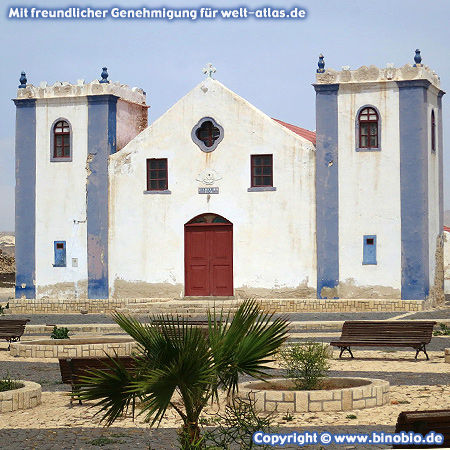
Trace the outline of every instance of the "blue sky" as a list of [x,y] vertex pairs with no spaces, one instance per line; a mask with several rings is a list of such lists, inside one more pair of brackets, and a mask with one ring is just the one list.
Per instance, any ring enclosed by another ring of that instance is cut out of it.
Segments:
[[[89,4],[59,1],[23,0],[19,2],[3,1],[0,7],[0,44],[3,76],[0,91],[0,231],[14,230],[14,130],[15,108],[11,98],[15,97],[21,70],[27,71],[28,83],[67,81],[74,83],[80,78],[90,81],[100,76],[102,66],[107,66],[111,80],[143,88],[147,93],[150,124],[203,79],[202,68],[211,61],[217,69],[215,78],[270,116],[313,130],[315,126],[315,93],[311,85],[315,79],[318,56],[321,52],[325,55],[326,66],[336,69],[348,64],[352,69],[373,64],[382,67],[393,62],[397,68],[413,61],[415,48],[422,50],[423,63],[430,66],[441,77],[443,91],[450,88],[450,60],[448,53],[450,42],[450,3],[446,0],[358,0],[249,1],[211,0],[202,2],[169,0],[164,3],[146,0],[135,3],[127,0],[93,1]],[[97,8],[195,8],[209,6],[216,9],[236,7],[281,9],[302,8],[308,13],[305,19],[289,20],[261,19],[157,21],[129,19],[59,20],[8,19],[9,8],[14,6],[46,8],[88,7]],[[450,209],[450,156],[447,152],[450,126],[450,101],[444,95],[444,149],[445,209]]]

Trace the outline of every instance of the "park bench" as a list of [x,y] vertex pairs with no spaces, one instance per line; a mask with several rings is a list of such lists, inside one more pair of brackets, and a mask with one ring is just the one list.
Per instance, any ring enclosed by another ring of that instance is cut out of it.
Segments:
[[430,341],[432,337],[433,328],[436,322],[432,321],[400,321],[346,321],[343,326],[340,340],[329,343],[341,349],[339,357],[341,358],[344,351],[348,351],[353,359],[351,347],[357,346],[364,347],[411,347],[416,349],[415,360],[421,350],[423,351],[427,359],[429,358],[426,352],[426,346]]
[[399,433],[403,431],[407,433],[411,431],[422,434],[424,437],[431,431],[442,434],[444,437],[444,441],[442,445],[407,445],[395,444],[393,448],[445,448],[450,448],[450,409],[445,410],[413,411],[405,411],[400,413],[397,419],[395,433]]
[[25,330],[25,326],[31,319],[0,319],[0,339],[4,339],[9,342],[8,351],[11,343],[19,341]]
[[[111,358],[106,356],[104,357],[83,357],[63,358],[59,358],[59,363],[62,381],[65,384],[71,384],[72,394],[77,393],[77,389],[82,385],[82,378],[90,375],[89,371],[98,369],[107,372],[112,372],[115,366]],[[118,357],[113,357],[113,359],[119,359],[123,365],[127,370],[134,369],[135,365],[135,359],[130,356],[122,356]],[[70,401],[71,407],[73,400],[73,395],[72,395]],[[78,399],[80,405],[82,399]]]

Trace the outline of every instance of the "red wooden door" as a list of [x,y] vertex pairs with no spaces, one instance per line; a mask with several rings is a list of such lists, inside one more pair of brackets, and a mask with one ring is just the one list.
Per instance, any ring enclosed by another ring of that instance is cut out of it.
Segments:
[[185,225],[185,296],[233,296],[232,243],[232,224],[228,223],[192,223]]

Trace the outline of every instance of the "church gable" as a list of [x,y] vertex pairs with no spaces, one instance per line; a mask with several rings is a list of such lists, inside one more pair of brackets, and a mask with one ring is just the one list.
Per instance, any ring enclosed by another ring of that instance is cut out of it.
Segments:
[[[263,289],[272,290],[278,285],[294,290],[314,279],[315,262],[313,257],[306,259],[300,257],[301,251],[314,255],[315,185],[315,149],[313,143],[298,133],[299,129],[291,129],[266,115],[215,80],[208,78],[190,92],[123,149],[110,157],[110,207],[114,239],[111,243],[111,260],[124,254],[123,242],[130,246],[130,235],[134,235],[130,262],[110,265],[110,283],[114,285],[115,295],[122,296],[134,279],[146,280],[148,290],[153,290],[152,285],[169,285],[178,290],[174,295],[179,295],[184,283],[183,227],[196,216],[211,212],[219,215],[233,225],[234,253],[234,288],[245,290],[247,286],[257,284]],[[246,261],[245,254],[248,250],[271,262],[262,268],[256,261]],[[262,252],[260,244],[269,241]],[[250,226],[257,221],[262,226]]]

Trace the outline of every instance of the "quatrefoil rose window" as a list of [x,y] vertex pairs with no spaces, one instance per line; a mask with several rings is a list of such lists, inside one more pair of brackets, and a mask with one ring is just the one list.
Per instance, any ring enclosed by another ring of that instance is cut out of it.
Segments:
[[195,125],[192,131],[191,136],[195,144],[204,152],[211,152],[215,150],[220,142],[222,141],[224,134],[223,128],[211,117],[204,117]]

